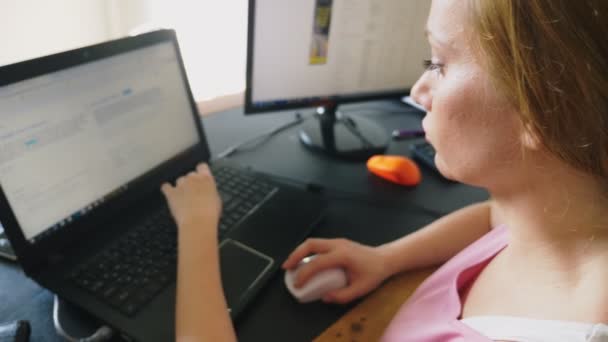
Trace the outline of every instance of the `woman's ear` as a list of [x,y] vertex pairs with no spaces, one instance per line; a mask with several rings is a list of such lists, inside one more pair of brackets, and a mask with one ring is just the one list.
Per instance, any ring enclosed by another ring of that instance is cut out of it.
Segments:
[[521,143],[524,148],[532,150],[537,151],[541,149],[541,143],[537,133],[535,133],[533,128],[528,125],[523,125],[521,132]]

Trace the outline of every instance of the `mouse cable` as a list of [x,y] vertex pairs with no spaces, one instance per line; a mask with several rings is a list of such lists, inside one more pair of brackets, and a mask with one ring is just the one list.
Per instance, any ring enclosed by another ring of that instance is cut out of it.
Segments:
[[59,308],[62,302],[59,299],[57,295],[54,295],[53,314],[53,321],[56,332],[66,340],[70,342],[102,342],[110,340],[114,334],[114,330],[107,326],[102,326],[97,329],[95,333],[87,337],[77,338],[72,336],[65,331],[61,323],[59,312]]
[[446,215],[446,213],[417,204],[409,201],[401,202],[397,206],[394,201],[379,199],[372,199],[363,194],[331,187],[329,187],[315,183],[308,182],[258,171],[255,171],[262,175],[280,182],[287,183],[305,188],[308,191],[318,193],[330,199],[354,201],[378,207],[397,207],[402,208],[405,206],[423,213],[436,219]]
[[[212,160],[217,160],[222,159],[239,152],[252,150],[266,141],[277,134],[291,127],[301,124],[305,120],[299,112],[295,112],[295,119],[286,123],[280,125],[268,131],[257,136],[234,145],[217,154],[217,156]],[[244,146],[251,144],[253,146],[244,147]]]

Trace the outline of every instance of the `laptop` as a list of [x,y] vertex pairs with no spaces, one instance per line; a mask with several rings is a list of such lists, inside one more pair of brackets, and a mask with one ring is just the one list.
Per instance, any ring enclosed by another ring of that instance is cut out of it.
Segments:
[[223,201],[223,210],[219,227],[221,271],[224,290],[231,315],[235,318],[276,272],[285,258],[308,234],[321,217],[324,205],[320,198],[303,190],[276,183],[264,176],[223,161],[211,162],[208,144],[186,77],[175,34],[172,30],[161,30],[48,56],[0,68],[0,218],[20,263],[28,276],[63,299],[84,309],[132,341],[170,341],[175,337],[174,322],[176,279],[176,228],[160,189],[161,183],[170,182],[192,170],[201,162],[210,162]]

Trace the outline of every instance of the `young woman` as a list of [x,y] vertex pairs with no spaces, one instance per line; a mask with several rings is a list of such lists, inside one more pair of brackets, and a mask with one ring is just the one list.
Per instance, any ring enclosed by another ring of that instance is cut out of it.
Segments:
[[[436,164],[445,177],[488,189],[493,200],[466,207],[398,240],[376,248],[345,240],[309,239],[296,249],[282,266],[292,269],[307,254],[319,255],[300,272],[296,287],[324,268],[344,267],[348,273],[349,286],[326,295],[325,302],[345,303],[368,293],[393,274],[440,263],[444,265],[424,282],[396,316],[383,337],[387,341],[560,341],[608,341],[608,43],[608,2],[603,0],[433,0],[426,30],[433,54],[411,95],[429,111],[423,122],[427,138],[436,149]],[[216,234],[220,205],[211,175],[204,165],[198,171],[178,180],[176,187],[162,186],[179,227],[179,254],[177,324],[178,338],[215,341],[236,340],[221,294]]]

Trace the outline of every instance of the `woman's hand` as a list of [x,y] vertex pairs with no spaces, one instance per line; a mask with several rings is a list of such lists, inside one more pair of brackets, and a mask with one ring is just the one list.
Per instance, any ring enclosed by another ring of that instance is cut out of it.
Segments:
[[378,248],[367,246],[345,239],[309,239],[294,250],[282,266],[285,270],[295,268],[302,259],[312,254],[317,254],[316,258],[302,267],[298,274],[294,285],[299,288],[304,284],[314,275],[323,270],[340,267],[344,269],[347,275],[348,283],[346,287],[331,292],[324,295],[323,302],[347,303],[362,296],[374,289],[390,275],[384,264],[384,258]]
[[167,200],[173,216],[180,230],[201,227],[213,226],[212,233],[217,234],[217,225],[221,211],[221,201],[217,192],[215,182],[206,164],[200,164],[195,171],[191,172],[187,175],[179,178],[174,187],[167,183],[163,184],[161,189]]

